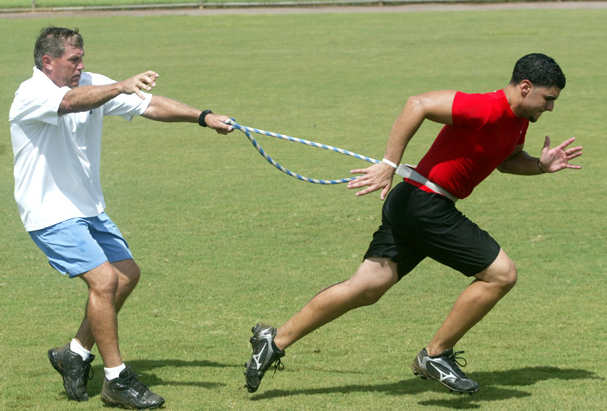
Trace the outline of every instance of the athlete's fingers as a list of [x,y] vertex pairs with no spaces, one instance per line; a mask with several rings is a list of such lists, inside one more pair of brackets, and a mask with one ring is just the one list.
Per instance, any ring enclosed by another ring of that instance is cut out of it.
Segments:
[[572,137],[570,138],[559,145],[557,148],[564,150],[572,143],[576,140],[575,137]]

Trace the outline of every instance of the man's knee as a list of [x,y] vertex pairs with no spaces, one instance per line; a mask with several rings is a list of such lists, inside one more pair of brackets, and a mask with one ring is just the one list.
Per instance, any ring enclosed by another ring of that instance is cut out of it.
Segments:
[[380,288],[373,288],[369,287],[364,289],[359,290],[358,295],[359,305],[363,306],[372,305],[379,301],[386,291]]
[[103,298],[115,298],[116,293],[119,285],[119,279],[118,274],[112,265],[106,262],[100,266],[81,275],[81,278],[88,284],[89,292]]
[[495,261],[483,272],[476,276],[479,279],[492,284],[500,288],[504,294],[511,290],[516,285],[517,279],[517,269],[515,264],[502,249]]
[[397,265],[389,260],[383,259],[376,259],[372,258],[364,261],[355,274],[349,281],[350,285],[357,294],[360,305],[370,305],[374,304],[398,281],[397,270]]
[[516,285],[518,277],[517,272],[516,266],[513,262],[512,265],[505,271],[502,274],[499,278],[499,284],[504,291],[504,294],[508,292]]
[[138,282],[141,276],[141,271],[139,267],[134,260],[130,259],[128,260],[124,260],[113,263],[112,264],[120,275],[121,288],[122,287],[130,289],[134,289]]

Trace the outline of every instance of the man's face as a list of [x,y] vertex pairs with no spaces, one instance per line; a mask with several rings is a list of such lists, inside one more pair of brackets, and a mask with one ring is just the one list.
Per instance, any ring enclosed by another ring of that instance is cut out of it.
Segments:
[[561,90],[557,87],[549,87],[551,88],[543,87],[531,86],[523,100],[523,106],[524,116],[531,122],[536,122],[544,111],[552,111],[554,107],[554,102],[559,96]]
[[74,88],[78,86],[82,71],[84,68],[83,60],[84,54],[84,50],[81,48],[77,48],[69,44],[65,44],[65,52],[60,58],[50,58],[50,70],[47,69],[47,74],[52,81],[59,87],[66,87]]

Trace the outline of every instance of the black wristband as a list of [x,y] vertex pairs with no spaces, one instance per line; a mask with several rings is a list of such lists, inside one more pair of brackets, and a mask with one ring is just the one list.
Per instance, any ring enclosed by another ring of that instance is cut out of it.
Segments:
[[199,125],[203,127],[207,127],[207,123],[205,121],[206,116],[209,114],[214,113],[210,110],[209,109],[202,111],[202,112],[199,117],[198,121]]
[[540,159],[538,159],[537,164],[537,166],[539,170],[542,174],[545,173],[546,173],[546,171],[542,169],[540,161]]

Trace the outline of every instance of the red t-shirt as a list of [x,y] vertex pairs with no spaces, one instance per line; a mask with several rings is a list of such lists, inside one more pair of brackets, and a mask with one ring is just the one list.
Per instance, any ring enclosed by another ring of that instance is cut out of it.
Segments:
[[467,197],[479,183],[487,177],[504,161],[510,156],[516,146],[524,143],[525,137],[529,122],[526,118],[516,117],[512,111],[502,89],[495,92],[482,94],[469,94],[457,92],[454,99],[452,111],[453,125],[445,125],[426,154],[418,164],[416,171],[460,199]]

